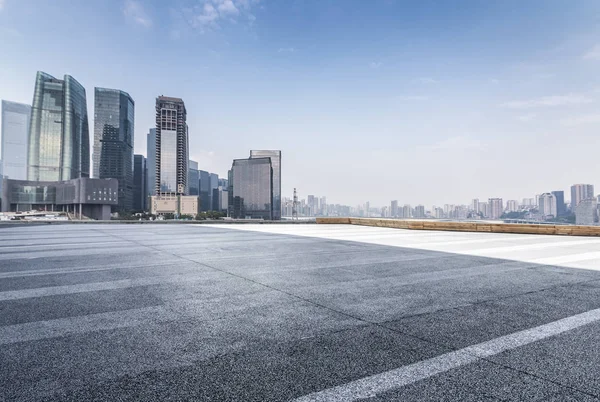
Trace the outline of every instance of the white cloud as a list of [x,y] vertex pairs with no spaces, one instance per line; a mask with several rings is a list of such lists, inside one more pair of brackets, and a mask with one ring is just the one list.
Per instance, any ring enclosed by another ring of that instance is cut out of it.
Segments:
[[382,62],[371,62],[369,65],[371,68],[376,69],[380,68],[383,64]]
[[182,13],[191,26],[203,32],[207,30],[215,29],[219,29],[221,22],[237,23],[240,17],[245,17],[249,25],[253,24],[256,18],[250,11],[254,5],[258,4],[261,0],[199,0],[193,7],[185,8]]
[[152,26],[152,21],[144,9],[144,8],[140,2],[135,0],[126,0],[123,10],[124,15],[136,23],[143,26],[147,28]]
[[590,60],[600,60],[600,45],[596,45],[583,55],[583,59]]
[[278,53],[293,53],[295,52],[295,48],[291,47],[287,47],[289,48],[280,48],[278,49]]
[[595,124],[600,123],[600,114],[587,114],[589,115],[584,115],[566,118],[560,120],[560,123],[565,126],[572,126],[590,124]]
[[540,107],[548,107],[563,106],[579,104],[585,104],[593,102],[593,99],[585,95],[577,94],[568,94],[564,95],[546,96],[527,100],[506,102],[501,105],[503,107],[513,109],[526,109]]

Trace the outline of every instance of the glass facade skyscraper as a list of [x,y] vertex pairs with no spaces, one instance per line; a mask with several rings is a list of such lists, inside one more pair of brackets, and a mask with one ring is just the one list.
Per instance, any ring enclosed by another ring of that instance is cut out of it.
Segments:
[[200,210],[204,212],[211,210],[212,204],[211,206],[212,194],[210,174],[208,171],[199,170],[199,180]]
[[10,179],[19,180],[27,180],[27,175],[28,141],[31,111],[31,106],[24,104],[6,101],[2,100],[2,107],[1,151],[1,160],[2,168],[0,174],[6,176]]
[[147,175],[146,158],[142,155],[134,155],[133,185],[133,211],[143,211],[147,210],[147,202],[148,198],[146,189],[147,179]]
[[271,158],[273,173],[273,220],[280,220],[281,218],[281,150],[250,150],[250,158],[262,158],[267,157]]
[[239,159],[233,161],[229,184],[232,191],[230,198],[233,204],[229,206],[231,213],[231,217],[235,219],[262,219],[269,220],[273,219],[273,172],[272,163],[270,158],[251,158],[249,159]]
[[65,75],[63,80],[57,79],[46,73],[37,73],[32,105],[28,152],[28,180],[37,181],[55,181],[68,180],[80,177],[89,177],[90,169],[90,152],[88,119],[85,89],[71,76]]
[[125,92],[119,90],[102,88],[95,88],[94,133],[93,171],[94,177],[103,179],[108,178],[116,178],[119,183],[118,211],[129,211],[133,209],[133,163],[134,135],[134,123],[135,105],[133,99]]
[[156,156],[156,128],[150,128],[147,137],[147,157],[146,161],[147,171],[147,179],[146,190],[149,196],[155,195],[156,183],[156,162],[155,164]]
[[190,160],[188,164],[188,195],[199,196],[199,183],[200,179],[199,178],[198,163],[194,161]]
[[187,115],[183,99],[160,96],[156,100],[156,119],[155,162],[157,166],[155,181],[155,190],[157,194],[173,194],[184,195],[187,189],[188,167],[188,130],[186,122]]

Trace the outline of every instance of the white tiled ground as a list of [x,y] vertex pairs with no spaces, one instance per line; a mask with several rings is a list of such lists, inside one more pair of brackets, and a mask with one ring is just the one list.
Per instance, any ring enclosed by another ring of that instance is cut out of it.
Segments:
[[[348,225],[293,225],[234,224],[225,226],[232,229],[350,241],[389,246],[412,248],[469,255],[480,256],[583,269],[600,270],[600,238],[587,237],[538,235],[435,231],[423,231]],[[222,225],[208,225],[222,228]]]

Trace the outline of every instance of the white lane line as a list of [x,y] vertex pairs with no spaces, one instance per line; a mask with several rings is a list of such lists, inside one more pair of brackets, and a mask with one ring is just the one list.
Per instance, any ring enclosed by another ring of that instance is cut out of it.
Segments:
[[543,325],[511,334],[422,361],[344,384],[295,399],[294,402],[351,401],[370,398],[382,393],[408,385],[474,362],[481,358],[485,358],[563,333],[600,320],[600,308]]

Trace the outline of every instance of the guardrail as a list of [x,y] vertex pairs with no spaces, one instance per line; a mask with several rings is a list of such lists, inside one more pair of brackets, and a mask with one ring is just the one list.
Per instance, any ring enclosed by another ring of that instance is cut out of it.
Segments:
[[316,218],[317,224],[347,224],[365,226],[383,227],[414,230],[452,231],[465,232],[480,232],[503,233],[530,234],[553,235],[588,236],[600,236],[600,226],[578,226],[574,225],[570,226],[563,225],[494,223],[484,222],[480,223],[474,222],[459,222],[424,220],[406,220],[384,219],[362,218],[324,218]]

